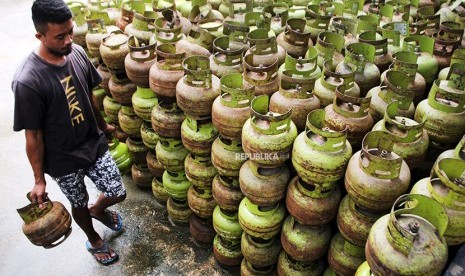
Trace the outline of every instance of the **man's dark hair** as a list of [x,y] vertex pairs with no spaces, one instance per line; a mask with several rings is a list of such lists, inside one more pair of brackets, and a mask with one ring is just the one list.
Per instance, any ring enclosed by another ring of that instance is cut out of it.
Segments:
[[47,30],[47,23],[51,23],[60,24],[65,22],[72,18],[72,12],[68,7],[63,0],[34,0],[31,10],[32,12],[32,19],[36,30],[41,34],[45,34]]

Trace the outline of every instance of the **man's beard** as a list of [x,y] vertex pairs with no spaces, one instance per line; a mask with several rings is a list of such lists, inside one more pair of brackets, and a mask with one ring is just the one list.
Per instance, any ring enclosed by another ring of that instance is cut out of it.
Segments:
[[47,48],[50,54],[51,53],[53,55],[58,57],[65,56],[71,53],[72,49],[72,44],[70,44],[70,45],[63,49],[59,51],[52,49],[48,47]]

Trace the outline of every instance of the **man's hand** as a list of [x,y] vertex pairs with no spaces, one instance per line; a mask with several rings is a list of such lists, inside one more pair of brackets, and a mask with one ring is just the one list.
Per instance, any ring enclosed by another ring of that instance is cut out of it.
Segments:
[[113,133],[116,131],[116,127],[110,124],[106,123],[102,129],[102,130],[107,138],[107,139],[111,139],[113,137]]
[[32,202],[36,202],[39,204],[39,208],[41,209],[45,207],[43,204],[46,193],[45,192],[46,188],[46,184],[45,181],[42,183],[36,183],[30,193],[30,198]]

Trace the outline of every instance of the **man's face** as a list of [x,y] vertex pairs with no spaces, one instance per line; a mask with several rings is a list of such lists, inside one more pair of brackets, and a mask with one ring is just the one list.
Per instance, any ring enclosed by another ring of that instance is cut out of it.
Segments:
[[47,23],[48,29],[45,34],[37,33],[36,37],[37,37],[48,50],[52,55],[59,56],[67,55],[71,53],[73,38],[73,29],[74,25],[71,19],[61,24],[51,23]]

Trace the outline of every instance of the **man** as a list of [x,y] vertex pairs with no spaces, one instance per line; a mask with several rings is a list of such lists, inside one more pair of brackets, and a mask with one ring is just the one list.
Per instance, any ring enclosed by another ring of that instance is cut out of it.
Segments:
[[[62,0],[35,0],[32,6],[32,18],[37,32],[35,36],[40,42],[39,47],[32,52],[19,67],[13,78],[12,87],[15,99],[14,124],[14,131],[25,130],[26,152],[34,174],[35,184],[30,194],[32,200],[42,204],[46,188],[45,173],[49,174],[57,183],[71,204],[73,218],[85,233],[88,239],[86,247],[94,256],[96,260],[105,265],[118,261],[118,256],[93,228],[92,218],[99,220],[113,230],[118,231],[122,229],[122,219],[116,212],[107,210],[108,207],[124,200],[126,195],[118,169],[108,150],[106,135],[111,134],[115,128],[105,122],[98,108],[97,102],[91,90],[101,82],[101,77],[90,62],[82,48],[72,43],[73,35],[72,13]],[[87,206],[89,197],[84,182],[84,176],[88,176],[102,193],[91,207]]]

